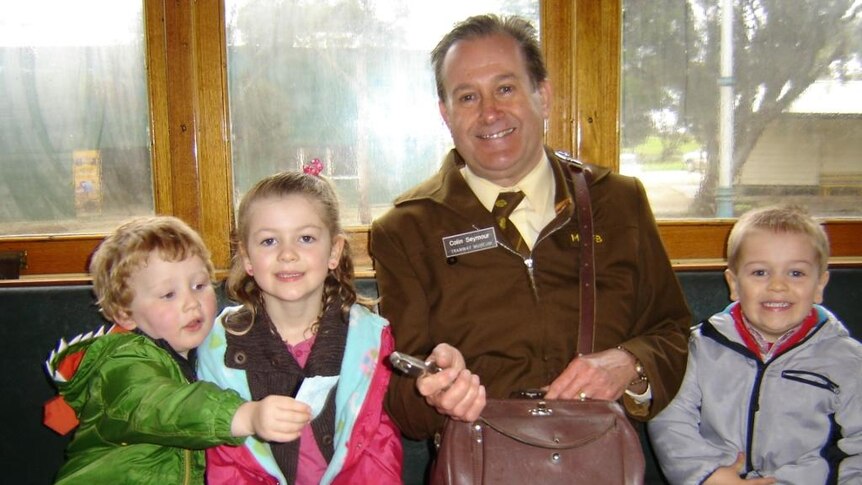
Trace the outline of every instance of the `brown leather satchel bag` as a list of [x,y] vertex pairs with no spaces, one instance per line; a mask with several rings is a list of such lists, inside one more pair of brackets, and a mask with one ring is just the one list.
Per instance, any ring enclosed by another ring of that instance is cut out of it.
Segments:
[[618,402],[591,400],[579,401],[512,399],[489,400],[479,420],[473,423],[450,420],[446,424],[435,464],[431,483],[453,485],[494,484],[642,484],[644,472],[644,459],[638,437]]
[[[594,400],[575,401],[565,400],[489,399],[479,419],[472,423],[448,420],[444,428],[430,483],[437,485],[510,484],[643,484],[644,458],[638,436],[618,402]],[[569,159],[575,189],[581,246],[580,256],[581,306],[578,351],[585,354],[592,351],[595,301],[592,215],[584,167],[577,161]]]

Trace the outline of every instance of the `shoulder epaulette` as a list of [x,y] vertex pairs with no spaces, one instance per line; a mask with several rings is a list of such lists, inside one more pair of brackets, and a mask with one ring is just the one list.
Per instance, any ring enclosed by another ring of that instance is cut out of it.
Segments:
[[577,159],[572,156],[568,152],[561,150],[556,150],[554,153],[557,157],[564,161],[577,165],[579,167],[583,167],[584,163]]

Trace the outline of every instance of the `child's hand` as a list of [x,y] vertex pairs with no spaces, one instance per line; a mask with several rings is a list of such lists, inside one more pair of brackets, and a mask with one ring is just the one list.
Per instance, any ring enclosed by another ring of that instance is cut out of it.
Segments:
[[231,431],[234,436],[247,436],[253,434],[266,441],[281,442],[288,442],[296,439],[300,436],[301,430],[311,421],[311,411],[308,405],[286,396],[271,395],[259,401],[246,402],[238,408],[232,421]]
[[717,468],[707,479],[703,485],[730,485],[734,484],[755,485],[770,485],[778,482],[772,477],[745,479],[739,476],[744,467],[745,457],[744,453],[739,453],[735,462],[731,465]]

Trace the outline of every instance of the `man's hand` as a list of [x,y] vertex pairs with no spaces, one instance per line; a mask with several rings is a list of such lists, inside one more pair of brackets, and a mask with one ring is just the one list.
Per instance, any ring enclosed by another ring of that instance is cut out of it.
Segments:
[[547,390],[545,399],[576,399],[587,398],[607,400],[616,400],[620,398],[629,384],[638,377],[633,356],[623,350],[615,349],[611,349],[603,351],[576,357],[566,368],[550,385]]
[[234,415],[231,426],[231,431],[234,436],[247,436],[253,434],[266,441],[279,442],[293,441],[299,437],[302,430],[311,420],[311,411],[308,405],[286,396],[271,395],[259,401],[252,401],[242,404]]
[[741,478],[740,475],[744,467],[745,457],[744,453],[739,453],[735,462],[731,465],[717,468],[703,483],[706,485],[734,485],[738,484],[747,485],[770,485],[778,482],[774,477],[768,477],[747,479]]
[[437,346],[427,358],[441,368],[441,371],[434,374],[427,374],[417,379],[416,385],[418,390],[425,398],[427,403],[440,413],[449,416],[454,419],[469,422],[474,421],[478,418],[486,403],[486,397],[485,388],[480,383],[479,377],[466,369],[465,363],[462,355],[456,348],[444,343]]

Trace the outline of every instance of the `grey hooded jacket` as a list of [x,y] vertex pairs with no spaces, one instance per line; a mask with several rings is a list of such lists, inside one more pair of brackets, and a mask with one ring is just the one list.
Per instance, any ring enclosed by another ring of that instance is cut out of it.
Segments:
[[817,305],[819,322],[802,341],[778,356],[763,363],[747,349],[735,328],[730,311],[734,304],[694,328],[690,338],[687,368],[680,391],[667,408],[649,423],[650,434],[663,471],[672,484],[701,484],[717,467],[731,465],[740,451],[746,454],[745,478],[773,476],[782,484],[862,483],[862,344],[850,337],[845,327],[832,313]]

